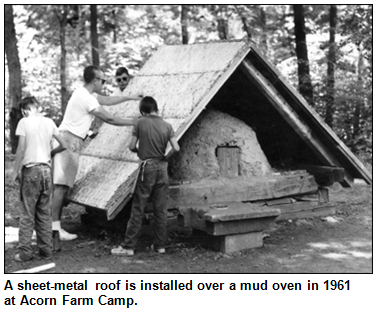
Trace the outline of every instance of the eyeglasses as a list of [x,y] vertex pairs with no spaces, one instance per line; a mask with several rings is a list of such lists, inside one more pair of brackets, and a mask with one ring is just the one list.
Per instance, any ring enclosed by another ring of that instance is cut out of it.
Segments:
[[128,79],[128,77],[120,77],[122,78],[118,78],[115,80],[119,83],[122,81],[126,82]]
[[106,81],[106,80],[99,77],[95,77],[95,79],[100,80],[102,81],[102,85],[104,85]]

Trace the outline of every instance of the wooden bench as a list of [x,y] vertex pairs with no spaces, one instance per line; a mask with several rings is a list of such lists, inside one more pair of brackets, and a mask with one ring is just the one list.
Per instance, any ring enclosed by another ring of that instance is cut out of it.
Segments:
[[210,243],[215,249],[226,253],[238,251],[244,249],[259,247],[263,245],[263,231],[269,229],[276,219],[280,214],[280,210],[276,208],[265,206],[261,207],[257,204],[237,202],[227,202],[229,203],[201,204],[190,206],[185,206],[179,207],[179,213],[178,220],[181,225],[194,228],[210,236]]

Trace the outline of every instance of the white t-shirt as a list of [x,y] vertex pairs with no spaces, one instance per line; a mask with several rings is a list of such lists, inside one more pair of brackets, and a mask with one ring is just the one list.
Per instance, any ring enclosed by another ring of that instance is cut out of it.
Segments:
[[65,130],[71,132],[71,133],[84,139],[86,136],[89,130],[94,117],[90,112],[100,106],[96,97],[97,93],[90,94],[88,90],[84,87],[80,87],[74,91],[67,105],[63,120],[59,128],[61,130]]
[[41,115],[31,115],[28,117],[22,118],[19,122],[16,131],[16,136],[23,136],[26,138],[25,143],[25,152],[24,157],[22,161],[22,165],[25,165],[35,163],[41,163],[50,164],[51,156],[51,143],[53,136],[59,134],[59,132],[55,124],[52,120]]

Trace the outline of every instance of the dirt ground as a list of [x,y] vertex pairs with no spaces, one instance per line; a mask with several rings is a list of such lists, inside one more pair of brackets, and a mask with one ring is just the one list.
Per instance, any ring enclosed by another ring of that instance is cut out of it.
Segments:
[[[358,181],[352,189],[341,189],[339,185],[330,190],[330,198],[336,205],[336,215],[327,218],[321,217],[278,222],[266,235],[263,247],[227,254],[219,253],[203,247],[203,238],[193,236],[188,229],[169,233],[169,247],[164,255],[157,254],[150,250],[151,238],[146,227],[145,232],[140,241],[134,257],[115,257],[110,254],[111,248],[116,247],[122,240],[123,231],[97,226],[83,225],[80,220],[80,215],[85,212],[83,208],[74,206],[64,210],[63,225],[69,232],[78,233],[79,239],[62,243],[62,251],[49,260],[36,257],[32,261],[21,263],[12,260],[17,252],[17,242],[5,243],[5,274],[54,262],[56,266],[44,273],[372,273],[372,187]],[[10,165],[6,165],[5,206],[5,226],[18,227],[18,219],[20,214],[17,188],[8,184]]]

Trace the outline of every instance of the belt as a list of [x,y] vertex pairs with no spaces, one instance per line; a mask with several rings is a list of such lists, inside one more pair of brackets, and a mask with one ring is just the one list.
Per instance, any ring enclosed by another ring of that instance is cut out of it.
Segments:
[[46,163],[36,163],[30,162],[32,163],[25,164],[24,167],[29,168],[37,166],[46,166],[50,167],[51,166]]

